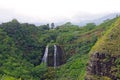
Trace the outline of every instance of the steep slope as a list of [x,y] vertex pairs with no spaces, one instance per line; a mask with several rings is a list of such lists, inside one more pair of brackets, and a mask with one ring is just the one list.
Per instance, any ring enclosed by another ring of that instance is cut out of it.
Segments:
[[100,39],[99,40],[95,45],[90,52],[90,57],[89,62],[87,67],[87,71],[86,75],[85,80],[119,80],[120,78],[120,30],[119,32],[120,28],[120,16],[116,21],[116,22],[112,24],[110,29],[106,32],[104,36]]

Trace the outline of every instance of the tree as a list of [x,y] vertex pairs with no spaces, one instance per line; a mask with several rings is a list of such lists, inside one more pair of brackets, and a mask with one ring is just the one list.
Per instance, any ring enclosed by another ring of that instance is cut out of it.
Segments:
[[54,23],[51,23],[51,29],[54,29],[55,27]]
[[44,30],[49,30],[50,28],[49,29],[49,24],[45,25],[43,25],[39,26],[39,29],[43,31]]
[[95,25],[96,27],[95,23],[87,23],[85,27],[86,27],[87,31],[88,30],[94,29]]

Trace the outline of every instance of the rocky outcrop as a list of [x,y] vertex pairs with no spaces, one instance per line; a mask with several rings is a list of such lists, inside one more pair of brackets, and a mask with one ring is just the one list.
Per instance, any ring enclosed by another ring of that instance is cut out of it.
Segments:
[[110,54],[95,52],[97,53],[92,54],[89,62],[87,68],[87,72],[85,80],[99,80],[101,78],[106,77],[113,80],[117,80],[118,78],[116,73],[118,72],[117,68],[116,67],[116,61],[118,57],[119,59],[119,56],[115,57],[117,56],[113,56],[109,55]]

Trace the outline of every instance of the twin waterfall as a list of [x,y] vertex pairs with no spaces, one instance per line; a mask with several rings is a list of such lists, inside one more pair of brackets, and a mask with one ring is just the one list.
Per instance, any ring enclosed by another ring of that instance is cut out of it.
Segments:
[[[48,48],[49,46],[47,44],[45,51],[42,61],[43,63],[47,64],[48,56]],[[57,47],[58,46],[54,45],[54,68],[56,68],[57,64],[57,60],[56,62],[57,58],[56,60],[57,52]]]

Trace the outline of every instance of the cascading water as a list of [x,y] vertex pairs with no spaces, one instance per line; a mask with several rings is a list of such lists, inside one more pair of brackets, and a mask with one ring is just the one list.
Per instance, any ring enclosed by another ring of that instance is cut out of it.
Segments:
[[47,60],[48,54],[48,46],[47,44],[45,51],[42,61],[43,62],[47,64]]
[[56,61],[57,51],[57,47],[58,46],[54,45],[54,67],[55,69],[57,65],[56,64],[57,62]]
[[[58,67],[57,66],[57,47],[58,46],[54,45],[54,50],[53,54],[54,52],[53,59],[53,64],[54,68]],[[42,59],[42,63],[44,63],[49,65],[49,62],[47,64],[48,59],[48,48],[50,46],[47,45],[45,50],[44,55]],[[51,59],[53,58],[49,58],[50,59]]]

